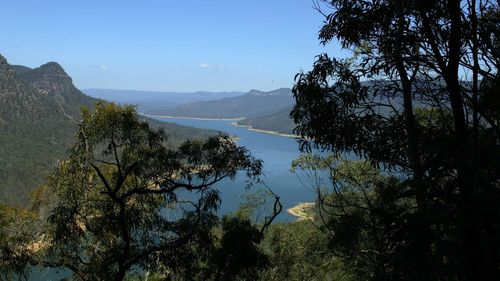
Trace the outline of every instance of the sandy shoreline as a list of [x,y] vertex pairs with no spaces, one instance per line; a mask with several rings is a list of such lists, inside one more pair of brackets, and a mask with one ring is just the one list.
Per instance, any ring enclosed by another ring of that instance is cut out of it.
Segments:
[[[291,134],[286,134],[268,130],[256,129],[249,125],[241,125],[236,123],[238,122],[232,122],[231,124],[235,126],[245,128],[251,131],[276,135],[285,137],[294,138],[300,138],[299,136]],[[240,121],[242,120],[238,120],[236,121]]]
[[306,203],[301,203],[291,208],[287,209],[287,212],[292,215],[298,218],[296,219],[299,220],[304,220],[309,219],[307,220],[312,220],[313,218],[309,216],[306,212],[306,210],[315,206],[315,203],[313,202],[304,202]]
[[292,138],[297,139],[295,138],[300,138],[300,136],[290,134],[286,134],[274,131],[266,130],[256,129],[249,125],[242,125],[238,124],[238,121],[245,119],[245,117],[231,118],[215,118],[193,117],[184,117],[180,116],[162,115],[155,115],[149,114],[139,113],[140,115],[148,117],[164,118],[171,119],[188,119],[192,120],[223,121],[234,121],[236,122],[231,122],[231,125],[238,127],[244,128],[251,131],[279,136],[283,137]]
[[140,113],[140,115],[142,115],[148,117],[164,118],[171,119],[188,119],[192,120],[223,121],[236,121],[231,123],[231,125],[248,129],[248,130],[263,133],[271,134],[284,137],[295,138],[300,138],[300,136],[292,134],[287,134],[281,133],[274,131],[268,130],[256,129],[249,125],[243,125],[237,124],[237,121],[240,121],[245,119],[245,117],[233,118],[213,118],[191,117],[172,116],[166,115],[153,115]]
[[203,120],[222,121],[240,121],[246,118],[243,117],[235,118],[211,118],[191,117],[186,117],[176,116],[162,115],[158,115],[140,114],[147,117],[165,118],[170,119],[182,119],[199,120]]

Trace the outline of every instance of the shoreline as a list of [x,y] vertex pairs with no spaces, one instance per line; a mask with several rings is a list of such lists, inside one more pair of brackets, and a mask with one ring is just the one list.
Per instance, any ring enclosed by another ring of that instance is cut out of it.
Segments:
[[194,120],[221,121],[240,121],[246,118],[243,117],[233,118],[212,118],[192,117],[184,117],[178,116],[162,115],[158,115],[142,114],[141,112],[141,115],[148,117],[164,118],[171,119],[187,119]]
[[313,218],[308,215],[305,211],[307,209],[311,208],[315,206],[315,203],[313,202],[303,202],[305,203],[300,203],[295,206],[291,208],[287,209],[287,212],[297,218],[297,221],[306,220],[313,220]]
[[275,131],[259,129],[254,128],[250,125],[241,125],[236,122],[241,121],[245,119],[245,117],[231,118],[214,118],[192,117],[173,116],[167,115],[153,115],[141,113],[139,113],[140,115],[148,117],[164,118],[169,119],[182,119],[195,120],[218,121],[235,121],[230,124],[237,127],[245,128],[251,131],[255,131],[256,132],[270,134],[284,137],[293,138],[300,138],[300,136],[292,134],[288,134],[282,133]]
[[[292,134],[278,133],[280,132],[275,131],[258,129],[254,128],[250,125],[243,125],[239,124],[236,122],[232,122],[231,125],[248,129],[248,130],[257,132],[271,134],[284,137],[295,138],[300,138],[300,136]],[[236,121],[240,121],[242,120],[238,120]]]

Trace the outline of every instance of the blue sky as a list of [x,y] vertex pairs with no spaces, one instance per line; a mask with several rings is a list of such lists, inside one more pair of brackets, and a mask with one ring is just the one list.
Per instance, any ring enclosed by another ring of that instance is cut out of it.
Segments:
[[302,70],[306,71],[311,68],[315,55],[325,51],[336,56],[340,51],[336,43],[326,47],[320,46],[317,35],[324,18],[312,8],[313,0],[259,0],[249,1],[231,0],[54,0],[18,0],[2,2],[0,22],[0,52],[10,63],[36,67],[48,61],[56,61],[63,66],[79,88],[103,88],[172,91],[222,91],[258,89],[265,90],[292,86],[294,74]]

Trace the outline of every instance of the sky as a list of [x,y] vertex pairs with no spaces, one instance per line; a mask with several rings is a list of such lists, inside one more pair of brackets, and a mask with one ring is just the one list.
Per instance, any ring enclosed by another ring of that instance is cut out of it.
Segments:
[[133,0],[1,0],[0,33],[0,52],[9,62],[34,68],[50,61],[59,62],[79,89],[94,88],[147,90],[158,91],[247,91],[251,89],[271,90],[283,87],[292,87],[295,74],[311,69],[315,56],[323,52],[339,56],[343,51],[334,43],[323,47],[316,37],[324,19],[320,13],[313,9],[313,0]]

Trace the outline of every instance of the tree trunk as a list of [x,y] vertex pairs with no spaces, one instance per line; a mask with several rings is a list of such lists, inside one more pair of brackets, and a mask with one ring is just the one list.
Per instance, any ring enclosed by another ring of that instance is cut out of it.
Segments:
[[[419,217],[426,217],[427,211],[425,192],[425,187],[422,183],[423,170],[422,169],[418,144],[418,135],[413,108],[412,82],[405,67],[403,53],[402,51],[404,31],[406,27],[406,22],[401,1],[394,1],[397,21],[397,34],[394,46],[394,59],[401,83],[404,111],[409,165],[413,173],[413,178],[411,182],[411,187],[415,192]],[[423,281],[429,280],[429,264],[430,232],[430,224],[426,221],[418,220],[417,230],[412,233],[413,246],[412,251],[415,251],[415,269],[414,273],[416,280]]]

